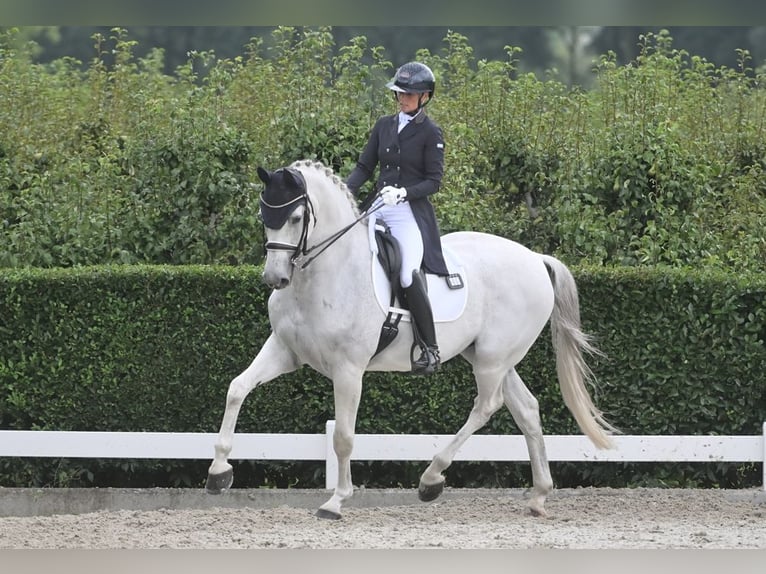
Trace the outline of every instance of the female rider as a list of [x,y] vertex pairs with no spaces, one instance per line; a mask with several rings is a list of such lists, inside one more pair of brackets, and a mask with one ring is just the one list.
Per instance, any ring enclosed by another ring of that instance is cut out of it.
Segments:
[[441,129],[425,112],[425,106],[433,97],[435,86],[434,74],[429,67],[419,62],[410,62],[401,66],[386,87],[394,92],[399,109],[398,113],[379,118],[374,126],[354,169],[345,183],[356,196],[361,186],[371,178],[377,166],[381,165],[376,186],[384,205],[377,213],[377,217],[385,222],[400,245],[402,259],[400,280],[416,331],[416,338],[422,341],[420,357],[412,362],[413,373],[430,375],[438,368],[440,361],[431,307],[425,285],[425,276],[420,273],[421,268],[438,275],[448,275],[442,252],[438,224],[429,196],[437,192],[443,175],[444,155],[444,142]]

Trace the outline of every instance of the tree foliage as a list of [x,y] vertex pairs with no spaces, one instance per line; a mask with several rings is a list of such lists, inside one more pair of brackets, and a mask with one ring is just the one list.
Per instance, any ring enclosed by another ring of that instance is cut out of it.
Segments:
[[[106,263],[257,263],[261,256],[255,169],[258,165],[274,168],[301,158],[319,159],[344,176],[350,171],[377,116],[393,111],[393,100],[384,85],[395,69],[385,49],[358,35],[339,47],[330,28],[279,27],[268,38],[253,37],[243,55],[223,60],[211,52],[194,52],[170,74],[165,73],[163,51],[154,49],[136,57],[137,43],[121,28],[93,36],[94,56],[86,63],[67,57],[46,64],[35,62],[36,44],[22,41],[13,29],[0,39],[0,256],[1,266],[65,266]],[[641,35],[639,56],[623,65],[611,51],[596,61],[597,84],[589,91],[569,87],[554,76],[543,79],[519,68],[520,48],[507,45],[503,60],[478,59],[467,37],[451,30],[437,52],[422,48],[414,55],[432,67],[438,78],[436,97],[428,110],[445,130],[447,164],[443,188],[434,200],[443,232],[471,228],[503,235],[571,262],[628,265],[710,265],[738,269],[763,269],[766,253],[764,236],[766,159],[764,68],[754,68],[748,51],[740,49],[736,68],[720,66],[676,48],[668,32]]]

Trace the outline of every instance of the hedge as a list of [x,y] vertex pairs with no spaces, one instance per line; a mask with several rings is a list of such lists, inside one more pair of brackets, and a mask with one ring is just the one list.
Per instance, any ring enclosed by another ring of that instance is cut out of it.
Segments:
[[[268,291],[261,283],[259,266],[101,266],[64,269],[13,269],[0,273],[0,429],[215,432],[220,424],[229,381],[247,366],[270,332],[266,308]],[[593,334],[606,357],[592,357],[591,364],[600,382],[595,397],[612,422],[627,434],[758,434],[766,415],[766,279],[760,274],[736,274],[692,269],[572,267],[579,284],[584,328]],[[359,433],[454,433],[462,425],[472,405],[475,389],[467,362],[454,359],[431,378],[414,378],[401,374],[367,374],[356,427]],[[69,460],[0,458],[0,486],[201,486],[209,461]],[[331,382],[307,367],[262,386],[249,396],[239,418],[239,432],[322,433],[326,420],[333,418]],[[559,486],[689,485],[743,487],[759,484],[759,464],[553,463],[554,479]],[[546,434],[579,433],[561,399],[556,382],[550,339],[547,330],[518,369],[539,402]],[[319,487],[324,483],[323,463],[237,462],[235,486]],[[529,464],[458,462],[446,472],[451,486],[524,486],[530,482]],[[415,486],[422,463],[354,462],[354,483],[377,487]],[[519,433],[505,409],[495,415],[481,433]]]

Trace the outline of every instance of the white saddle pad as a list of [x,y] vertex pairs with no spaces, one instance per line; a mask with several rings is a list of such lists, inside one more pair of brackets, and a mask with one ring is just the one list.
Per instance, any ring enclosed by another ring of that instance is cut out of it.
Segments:
[[[447,268],[451,275],[459,275],[464,287],[457,289],[450,288],[445,277],[430,274],[426,274],[429,297],[435,322],[449,322],[458,319],[462,314],[465,308],[467,298],[468,282],[462,264],[456,255],[447,248],[443,247],[443,253]],[[373,254],[371,267],[374,289],[378,303],[383,311],[387,314],[390,308],[391,294],[390,282],[377,257],[378,249],[375,237],[375,217],[369,217],[369,245]],[[410,321],[409,311],[396,307],[394,310],[402,315],[402,320]]]

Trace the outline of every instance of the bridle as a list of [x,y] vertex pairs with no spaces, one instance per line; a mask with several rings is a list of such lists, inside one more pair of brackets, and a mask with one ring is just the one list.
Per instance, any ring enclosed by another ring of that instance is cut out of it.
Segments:
[[310,220],[313,219],[313,227],[316,227],[317,220],[312,202],[307,193],[303,193],[290,201],[280,205],[272,205],[264,201],[262,193],[260,199],[263,205],[270,208],[282,208],[303,200],[307,208],[303,215],[301,236],[296,244],[274,241],[265,241],[265,228],[264,232],[264,250],[269,251],[293,251],[290,262],[299,269],[303,270],[328,248],[358,223],[385,205],[380,201],[376,206],[374,200],[372,206],[349,224],[313,246],[308,247],[308,241]]
[[[292,251],[293,253],[290,260],[293,265],[297,265],[296,261],[298,257],[305,253],[309,232],[309,223],[312,217],[314,211],[313,206],[307,194],[304,193],[281,205],[274,205],[270,204],[264,200],[263,194],[261,194],[260,200],[263,205],[269,208],[276,209],[283,208],[302,201],[306,205],[307,209],[302,219],[302,228],[301,235],[297,244],[273,241],[266,241],[265,234],[265,225],[263,226],[264,232],[264,251]],[[317,224],[315,219],[314,225]]]

